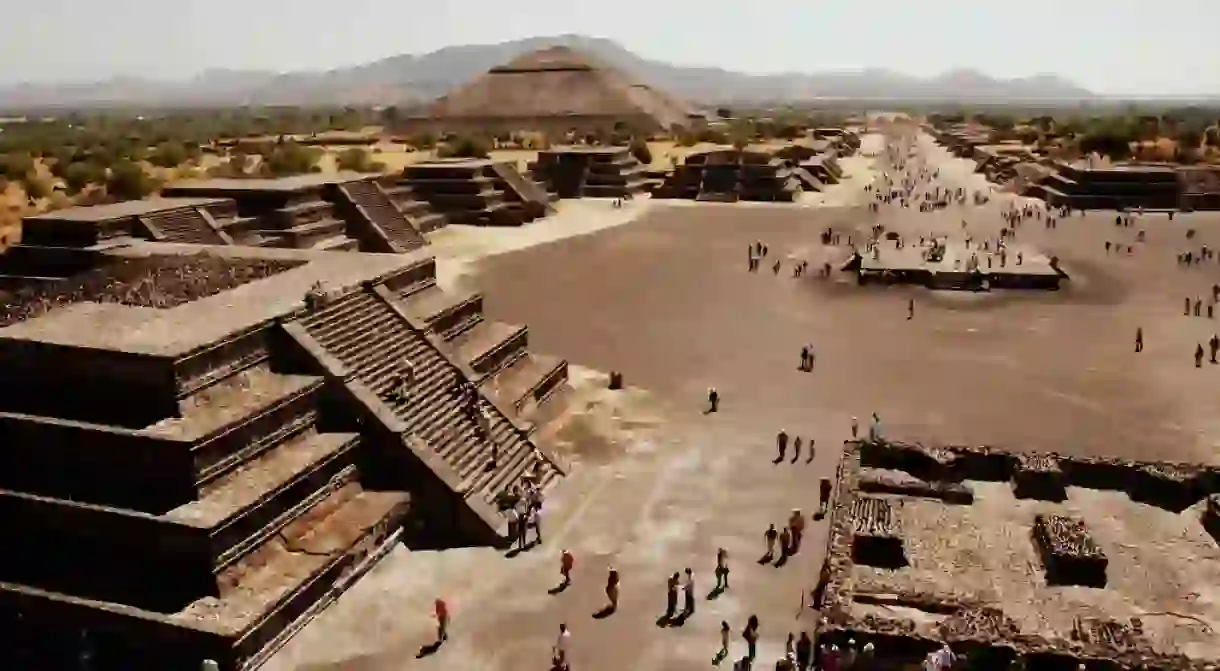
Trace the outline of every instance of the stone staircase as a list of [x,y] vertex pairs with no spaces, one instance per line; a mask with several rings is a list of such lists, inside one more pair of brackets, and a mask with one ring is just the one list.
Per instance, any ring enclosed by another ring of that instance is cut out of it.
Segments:
[[543,405],[562,406],[563,396],[554,393],[564,388],[567,381],[567,361],[534,353],[528,350],[528,328],[486,320],[484,316],[484,297],[480,293],[443,291],[432,280],[408,285],[394,292],[394,297],[404,312],[421,324],[451,350],[457,360],[470,368],[483,391],[505,408],[531,432],[551,413],[541,413]]
[[216,245],[221,245],[229,243],[209,222],[203,213],[197,208],[192,207],[149,214],[142,218],[146,225],[150,224],[156,240],[163,242]]
[[[0,648],[0,666],[22,669],[21,656],[53,669],[61,653],[69,663],[79,654],[79,630],[90,630],[96,669],[197,669],[202,658],[214,659],[227,671],[255,668],[393,545],[408,510],[406,492],[368,491],[361,482],[362,434],[323,427],[321,404],[326,395],[323,377],[276,373],[268,363],[271,323],[165,364],[179,396],[176,414],[139,429],[0,412],[0,432],[7,447],[0,456],[0,522],[22,550],[0,554],[0,626],[20,644]],[[117,377],[115,393],[132,396]]]
[[379,229],[389,243],[389,248],[375,251],[394,252],[407,252],[424,246],[428,243],[420,231],[415,228],[375,181],[369,180],[363,180],[343,183],[337,189],[350,203],[368,224]]
[[[434,277],[412,283],[415,291],[395,291],[384,285],[367,287],[347,294],[298,321],[309,338],[341,364],[346,381],[359,381],[399,423],[406,444],[428,452],[422,458],[440,457],[431,467],[443,481],[457,485],[452,488],[494,533],[503,534],[502,520],[487,515],[499,494],[518,484],[523,476],[540,468],[537,474],[544,487],[562,474],[559,464],[544,456],[498,405],[469,384],[470,378],[481,379],[477,371],[464,370],[461,361],[451,361],[428,335],[425,327],[412,324],[409,315],[398,304],[402,294],[422,293],[433,286]],[[404,399],[394,395],[408,360],[413,367],[415,378]],[[482,437],[477,416],[485,412],[490,419],[489,435]]]

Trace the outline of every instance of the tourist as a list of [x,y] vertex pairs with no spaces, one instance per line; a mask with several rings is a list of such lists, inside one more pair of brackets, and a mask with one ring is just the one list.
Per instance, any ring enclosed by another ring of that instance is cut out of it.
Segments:
[[434,614],[436,619],[437,629],[437,638],[436,643],[438,646],[448,640],[448,631],[450,616],[446,602],[442,598],[437,598],[434,603]]
[[780,562],[785,561],[792,553],[792,535],[789,526],[784,526],[779,532]]
[[685,568],[685,579],[683,583],[684,601],[683,619],[692,616],[695,612],[696,605],[695,586],[692,568]]
[[908,299],[908,313],[907,320],[912,320],[914,313],[914,304],[913,299]]
[[676,614],[679,584],[679,573],[674,572],[667,581],[667,587],[666,608],[663,620],[667,622],[672,621]]
[[714,387],[709,389],[708,393],[709,411],[710,413],[714,413],[718,411],[718,407],[720,398],[717,391]]
[[1217,360],[1218,351],[1220,351],[1220,336],[1213,334],[1209,340],[1208,343],[1210,351],[1210,363],[1214,364],[1218,363]]
[[1142,352],[1143,346],[1143,336],[1142,327],[1137,327],[1137,330],[1135,338],[1135,352],[1138,353]]
[[561,588],[565,589],[571,585],[571,575],[574,565],[574,557],[568,550],[564,549],[561,553],[561,567],[560,565],[562,579]]
[[866,642],[861,651],[856,664],[860,671],[873,671],[875,647],[872,642]]
[[608,612],[615,612],[617,609],[620,586],[620,579],[619,574],[615,568],[609,566],[605,592],[608,599]]
[[748,619],[747,624],[741,635],[745,639],[747,646],[747,653],[746,657],[751,663],[755,660],[757,652],[757,643],[759,635],[758,631],[760,624],[757,615],[752,614]]
[[1201,299],[1196,298],[1194,302],[1194,308],[1193,313],[1195,317],[1201,316],[1201,311],[1202,303]]
[[774,555],[775,545],[778,537],[778,533],[773,523],[764,534],[766,545],[766,554],[763,556],[769,561]]
[[720,635],[721,647],[716,656],[716,663],[717,663],[727,657],[729,653],[729,640],[731,629],[726,620],[722,622],[720,629]]
[[874,442],[879,441],[881,433],[879,416],[874,412],[871,417],[869,432],[869,441]]
[[813,644],[807,632],[802,631],[797,642],[795,647],[796,661],[796,668],[800,671],[806,671],[811,667],[813,652]]
[[530,504],[527,510],[527,518],[529,521],[527,527],[532,526],[535,531],[535,538],[534,545],[542,545],[543,541],[541,534],[540,508]]
[[820,511],[822,515],[826,514],[831,492],[831,481],[827,478],[821,478],[819,482],[820,490],[819,494],[820,506]]
[[730,571],[727,565],[727,560],[728,554],[726,548],[719,548],[717,552],[717,556],[715,574],[716,581],[715,590],[719,592],[729,589],[729,584],[728,580]]
[[858,439],[858,428],[859,430],[858,418],[855,416],[851,416],[851,435],[853,440]]
[[792,545],[793,549],[792,554],[799,552],[801,546],[806,523],[803,514],[800,509],[793,508],[789,520],[789,525],[792,535]]
[[776,436],[776,442],[778,454],[776,461],[776,463],[783,460],[785,456],[788,439],[787,432],[781,429]]
[[812,463],[814,459],[816,454],[815,443],[815,439],[811,438],[809,440],[807,457],[806,458],[806,464]]
[[1190,310],[1191,302],[1189,297],[1186,297],[1184,304],[1184,316],[1190,316]]
[[553,649],[553,667],[561,671],[566,671],[569,669],[570,633],[564,622],[559,625],[559,634]]
[[505,512],[508,528],[509,545],[516,544],[520,545],[520,540],[524,535],[521,530],[522,520],[515,501]]
[[849,639],[846,647],[843,652],[842,659],[842,666],[846,669],[853,669],[857,658],[857,645],[855,639]]
[[801,357],[800,370],[803,371],[808,372],[810,368],[809,363],[809,350],[808,346],[804,346],[806,347],[802,347],[800,355]]
[[795,652],[795,648],[796,638],[794,634],[790,631],[786,640],[785,647],[785,657],[789,657],[793,656]]
[[795,464],[799,460],[801,449],[802,441],[800,437],[796,436],[793,440],[793,455],[791,463]]

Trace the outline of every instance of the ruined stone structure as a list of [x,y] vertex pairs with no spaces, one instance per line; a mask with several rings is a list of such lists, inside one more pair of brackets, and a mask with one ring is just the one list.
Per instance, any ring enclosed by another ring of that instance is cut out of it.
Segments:
[[[318,249],[242,246],[237,240],[305,239],[304,224],[223,226],[224,221],[320,210],[315,195],[284,186],[285,196],[270,188],[248,190],[255,196],[160,199],[102,207],[93,215],[27,218],[23,244],[0,256],[0,375],[9,382],[0,388],[0,522],[9,533],[10,548],[0,559],[0,666],[7,668],[74,668],[82,649],[89,649],[94,668],[108,671],[196,669],[206,657],[229,671],[256,667],[399,542],[501,545],[508,529],[499,509],[503,495],[527,477],[547,487],[568,468],[538,437],[542,426],[562,412],[567,396],[567,362],[529,352],[528,328],[485,320],[481,294],[448,294],[436,285],[436,262],[423,249],[401,254],[319,254]],[[337,208],[371,200],[346,184],[331,184],[327,202]],[[173,236],[228,236],[235,244],[169,244]]]
[[1165,165],[1121,165],[1102,168],[1090,168],[1083,165],[1064,162],[1055,162],[1055,173],[1043,180],[1037,188],[1048,204],[1055,207],[1066,206],[1076,209],[1175,209],[1179,208],[1181,191],[1177,167]]
[[743,151],[734,149],[718,149],[687,156],[682,165],[676,166],[670,178],[653,192],[655,198],[678,198],[717,202],[735,202],[739,200],[794,202],[803,189],[788,162],[764,152]]
[[[357,249],[367,252],[400,252],[414,250],[427,244],[421,232],[439,227],[442,216],[429,210],[425,202],[396,202],[388,197],[374,176],[354,173],[341,173],[336,175],[316,175],[271,179],[212,179],[174,183],[161,192],[167,196],[224,199],[228,203],[212,207],[216,227],[227,236],[230,244],[257,246],[348,250]],[[206,242],[202,240],[175,240],[166,237],[167,241]]]
[[815,139],[829,141],[838,156],[852,156],[858,151],[861,145],[860,137],[856,132],[843,128],[824,127],[813,129],[812,134]]
[[494,160],[454,158],[412,164],[404,169],[399,185],[429,204],[433,210],[443,213],[449,223],[497,226],[519,226],[552,213],[554,197],[532,179],[523,175],[511,164]]
[[540,152],[537,161],[531,165],[531,175],[547,186],[547,190],[561,198],[597,197],[610,198],[628,197],[644,191],[648,182],[644,168],[626,147],[574,147],[558,147]]
[[[969,656],[970,668],[1022,668],[1073,671],[1078,668],[1200,670],[1217,662],[1152,648],[1139,617],[1108,619],[1103,617],[1063,614],[1072,627],[1052,636],[1023,630],[1011,603],[988,601],[988,597],[962,592],[901,591],[895,583],[873,584],[868,576],[902,572],[912,539],[903,537],[904,524],[894,516],[917,500],[926,506],[972,506],[971,483],[1008,483],[1023,496],[1050,496],[1056,502],[1064,486],[1121,492],[1131,499],[1177,514],[1206,498],[1201,520],[1214,536],[1220,509],[1220,469],[1196,465],[1103,458],[1078,458],[1039,453],[1011,453],[988,447],[931,446],[880,440],[846,442],[831,515],[826,558],[813,597],[823,619],[817,635],[817,644],[874,643],[877,668],[906,668],[945,643]],[[1048,573],[1043,591],[1080,583],[1106,590],[1107,548],[1089,535],[1090,520],[1075,519],[1066,513],[1029,514],[1028,540]],[[941,566],[955,586],[954,566]],[[982,519],[978,533],[989,533],[988,522]]]
[[791,145],[775,151],[775,157],[787,160],[793,168],[794,174],[800,182],[803,189],[809,191],[820,191],[827,186],[839,183],[843,174],[837,160],[841,153],[833,141],[823,139],[815,140],[809,145]]
[[697,117],[681,103],[640,83],[635,83],[625,74],[599,62],[595,57],[564,46],[556,46],[520,56],[507,64],[493,68],[487,73],[435,102],[418,115],[406,120],[400,130],[407,133],[430,132],[438,134],[468,132],[501,134],[522,131],[539,131],[558,137],[569,132],[608,132],[625,129],[644,134],[667,132],[689,126]]

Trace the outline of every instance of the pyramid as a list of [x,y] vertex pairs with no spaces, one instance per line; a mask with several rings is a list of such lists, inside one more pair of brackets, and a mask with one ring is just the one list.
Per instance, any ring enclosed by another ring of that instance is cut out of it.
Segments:
[[587,131],[609,131],[619,122],[641,132],[657,132],[688,125],[688,110],[681,103],[642,84],[632,82],[625,74],[600,62],[590,55],[564,46],[557,46],[522,55],[503,65],[495,67],[466,85],[436,101],[410,120],[411,130],[435,132],[480,131],[485,132],[538,131],[548,132]]

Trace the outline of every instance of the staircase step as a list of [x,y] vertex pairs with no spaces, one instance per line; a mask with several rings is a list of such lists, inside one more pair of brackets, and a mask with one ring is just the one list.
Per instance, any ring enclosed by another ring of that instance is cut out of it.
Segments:
[[211,483],[201,495],[200,499],[179,507],[167,513],[166,518],[196,527],[213,528],[241,513],[246,512],[264,496],[289,484],[312,467],[320,464],[328,458],[345,451],[359,435],[348,433],[316,433],[308,431],[298,435]]
[[284,375],[272,372],[265,362],[220,380],[186,397],[179,403],[180,417],[169,418],[145,428],[140,432],[160,437],[193,440],[210,435],[265,408],[321,382],[320,377],[297,375]]
[[524,326],[509,324],[501,322],[482,320],[481,322],[458,337],[450,341],[460,359],[473,367],[503,344],[518,335],[525,330]]
[[484,379],[480,386],[505,404],[518,408],[536,387],[540,385],[561,366],[567,364],[563,359],[527,353],[514,361],[511,365]]
[[340,235],[321,240],[311,245],[311,249],[322,251],[352,251],[358,248],[359,242],[356,240],[345,235]]
[[327,597],[330,586],[338,583],[370,552],[398,528],[407,509],[407,494],[395,492],[366,492],[354,481],[332,492],[251,553],[219,574],[220,596],[201,598],[171,618],[226,633],[239,633],[278,614],[278,624],[283,629],[315,603]]

